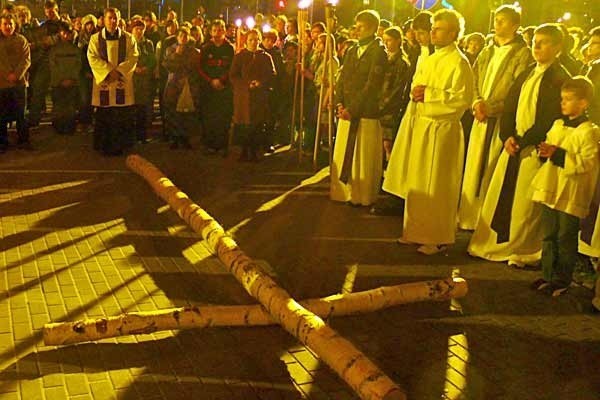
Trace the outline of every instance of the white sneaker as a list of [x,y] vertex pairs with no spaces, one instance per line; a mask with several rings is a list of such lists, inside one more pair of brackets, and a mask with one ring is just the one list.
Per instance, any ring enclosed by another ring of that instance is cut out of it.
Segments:
[[448,246],[442,245],[422,245],[416,250],[419,252],[426,255],[431,255],[439,253],[446,250]]

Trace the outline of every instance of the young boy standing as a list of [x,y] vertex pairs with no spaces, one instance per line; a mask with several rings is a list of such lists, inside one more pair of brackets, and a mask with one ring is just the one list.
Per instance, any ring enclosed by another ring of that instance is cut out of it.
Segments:
[[541,221],[543,233],[542,256],[541,260],[543,277],[532,284],[532,288],[542,291],[555,297],[565,292],[570,284],[577,255],[580,220],[588,214],[599,170],[598,145],[600,134],[599,128],[587,119],[586,112],[593,98],[593,84],[586,78],[580,76],[566,80],[561,89],[561,111],[564,118],[556,120],[547,135],[546,141],[541,142],[538,147],[539,155],[546,162],[538,171],[532,183],[533,189],[532,201],[542,203]]

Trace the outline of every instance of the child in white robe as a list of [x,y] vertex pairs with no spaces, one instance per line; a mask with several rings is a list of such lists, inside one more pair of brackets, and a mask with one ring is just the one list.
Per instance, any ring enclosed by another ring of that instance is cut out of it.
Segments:
[[561,91],[561,108],[564,118],[555,121],[544,142],[538,146],[539,155],[545,159],[545,163],[538,171],[532,183],[533,191],[532,200],[543,204],[541,220],[543,231],[542,257],[541,261],[543,277],[532,284],[533,289],[540,290],[555,297],[565,292],[571,283],[574,266],[577,259],[577,248],[580,219],[587,216],[594,192],[600,163],[598,156],[598,143],[600,139],[600,130],[586,117],[586,111],[593,97],[593,85],[586,77],[577,77],[567,80],[563,85]]

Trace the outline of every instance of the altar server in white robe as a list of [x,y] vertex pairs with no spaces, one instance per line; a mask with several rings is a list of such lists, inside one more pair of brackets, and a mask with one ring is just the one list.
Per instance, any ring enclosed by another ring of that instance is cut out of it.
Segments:
[[[408,164],[413,134],[413,124],[416,113],[416,102],[410,101],[401,122],[392,150],[386,171],[382,187],[384,191],[402,199],[406,199],[406,180],[408,176]],[[412,78],[411,88],[417,85],[423,84],[418,80],[422,79],[421,69],[426,59],[435,52],[435,48],[431,43],[431,39],[432,13],[428,11],[421,11],[414,19],[412,23],[412,27],[415,32],[415,36],[420,46],[421,51],[415,63],[415,72]]]
[[94,140],[94,148],[106,155],[120,155],[132,145],[134,140],[133,131],[133,109],[135,103],[133,77],[138,58],[138,49],[131,35],[116,26],[121,14],[116,8],[108,7],[104,13],[105,28],[91,37],[87,55],[93,75],[92,104],[96,109]]
[[524,40],[517,32],[521,19],[520,11],[513,6],[503,5],[494,12],[494,27],[495,33],[493,42],[482,50],[473,67],[475,82],[475,97],[472,109],[475,118],[470,134],[463,179],[458,216],[460,229],[474,230],[477,224],[482,203],[498,159],[504,146],[498,135],[500,118],[504,108],[504,101],[512,84],[532,61],[531,53]]
[[364,10],[356,15],[356,29],[359,39],[359,43],[347,51],[336,89],[336,107],[339,120],[331,170],[330,199],[346,202],[356,206],[370,206],[377,198],[381,182],[383,162],[382,141],[382,131],[379,121],[379,98],[381,94],[387,61],[387,55],[381,39],[376,36],[380,18],[377,12],[372,10]]
[[541,257],[542,234],[541,229],[541,206],[531,200],[532,190],[531,183],[541,164],[535,147],[544,141],[553,121],[561,117],[560,87],[570,75],[561,65],[557,58],[562,48],[563,35],[559,27],[553,24],[544,24],[535,29],[532,51],[536,63],[527,68],[516,80],[510,90],[505,103],[505,109],[501,118],[499,135],[505,145],[495,169],[482,208],[481,215],[468,247],[468,252],[472,255],[493,261],[507,261],[509,265],[519,267],[538,263]]
[[398,242],[421,244],[417,251],[426,254],[434,254],[443,250],[445,245],[455,243],[456,219],[464,158],[464,147],[463,132],[460,120],[465,111],[472,104],[473,88],[473,74],[468,61],[456,45],[456,41],[463,29],[464,20],[458,12],[444,9],[434,13],[431,34],[432,44],[436,45],[436,51],[424,61],[419,76],[415,76],[411,96],[416,108],[413,126],[413,133],[408,164],[407,188],[404,219],[403,235]]

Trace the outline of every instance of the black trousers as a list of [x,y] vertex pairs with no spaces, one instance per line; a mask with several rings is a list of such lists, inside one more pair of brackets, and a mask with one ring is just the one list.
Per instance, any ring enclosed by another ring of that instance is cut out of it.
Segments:
[[102,152],[107,155],[118,154],[132,147],[134,142],[134,106],[125,106],[123,107],[97,107],[95,117],[94,142],[94,149]]
[[7,131],[8,125],[11,121],[16,120],[16,124],[18,139],[18,143],[23,143],[28,142],[29,138],[27,124],[25,120],[26,96],[26,87],[24,86],[0,89],[0,145],[4,146],[8,145],[8,133]]

